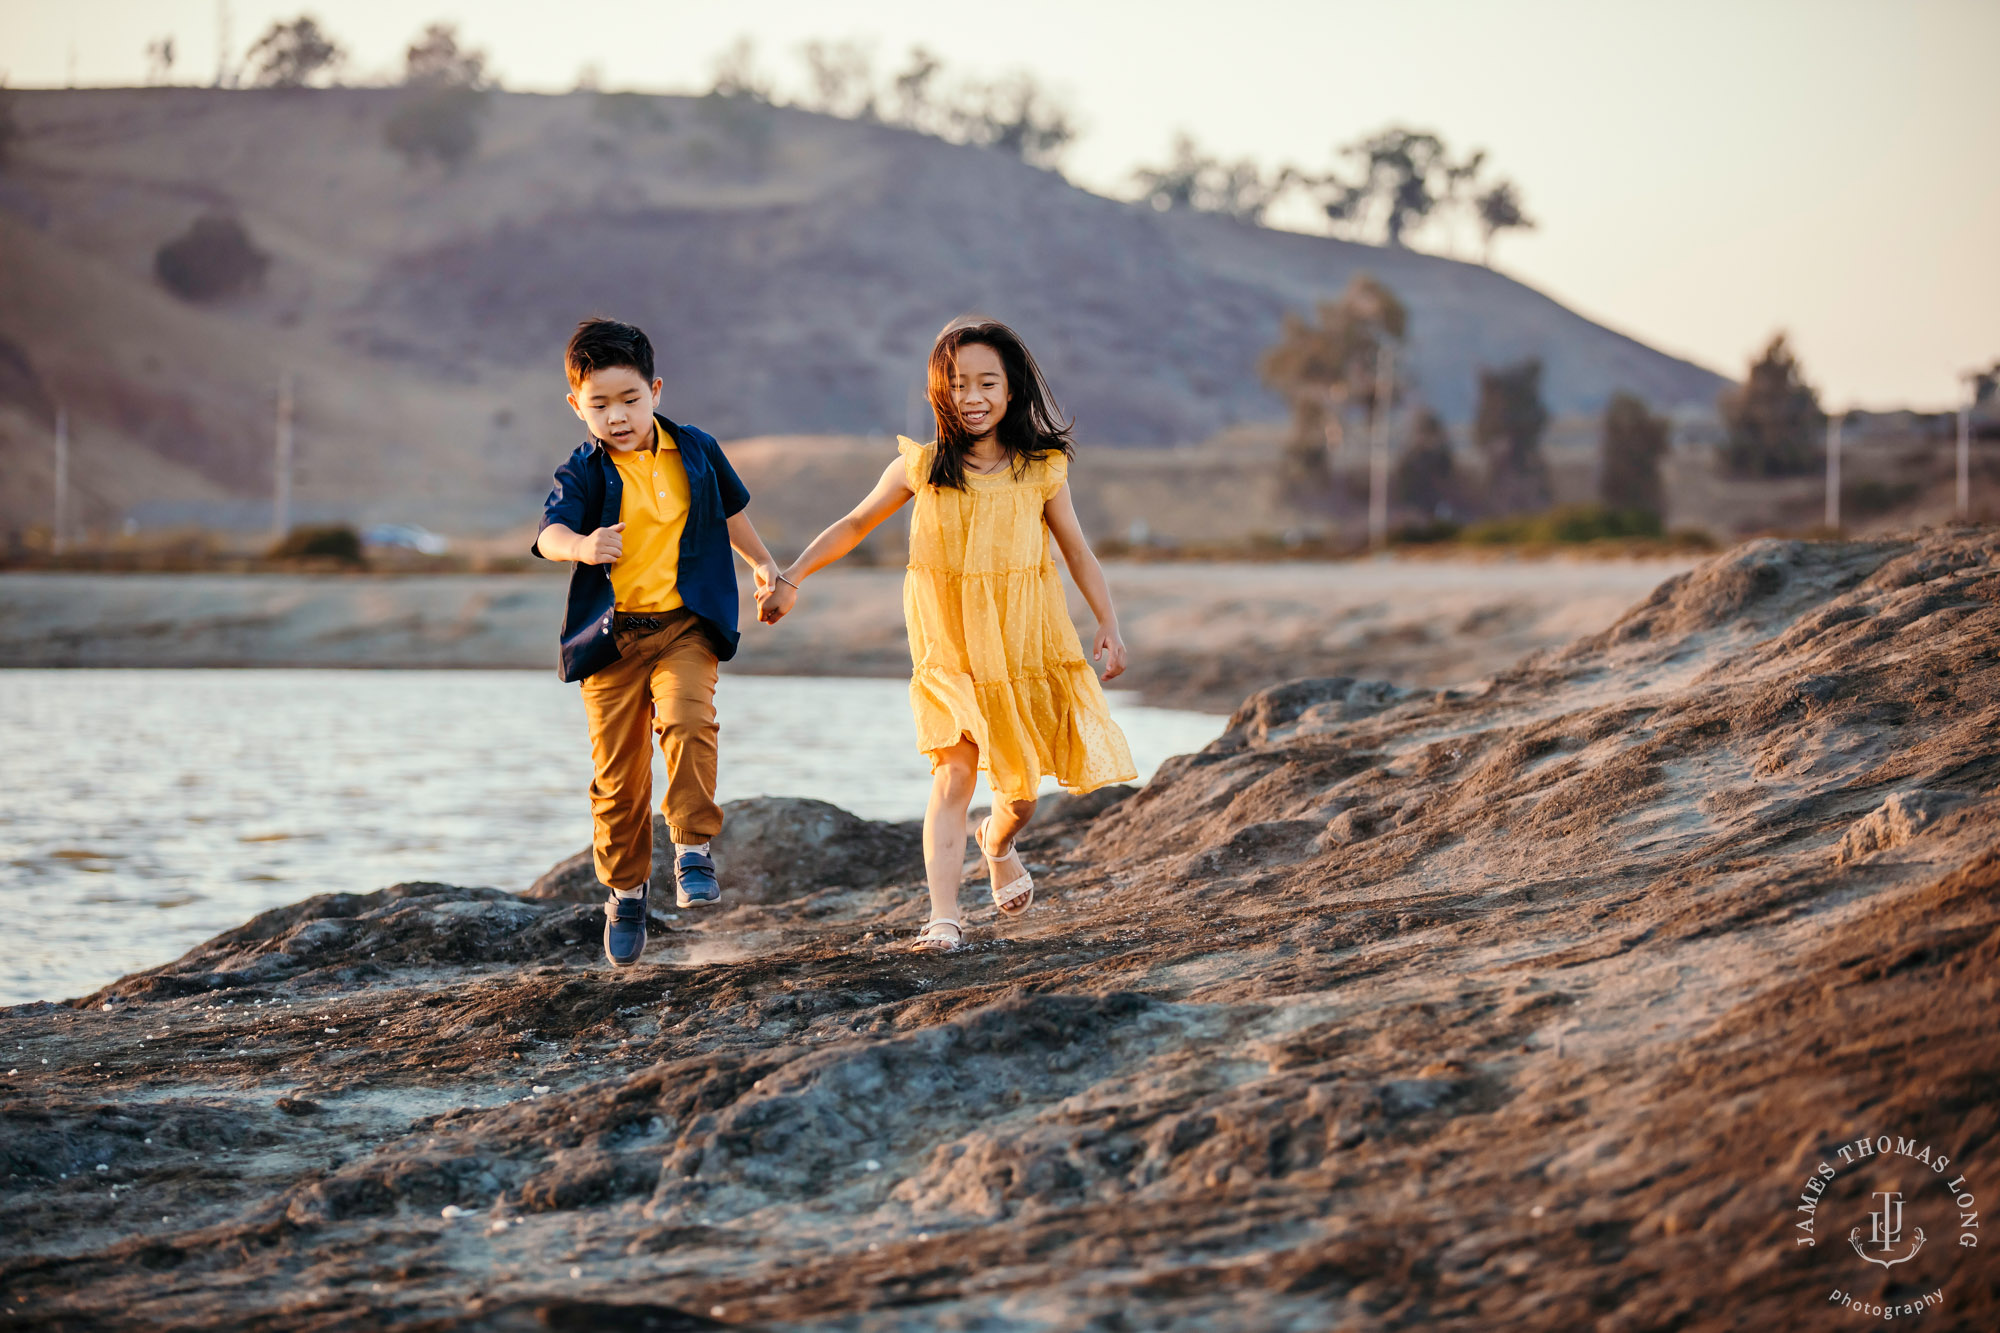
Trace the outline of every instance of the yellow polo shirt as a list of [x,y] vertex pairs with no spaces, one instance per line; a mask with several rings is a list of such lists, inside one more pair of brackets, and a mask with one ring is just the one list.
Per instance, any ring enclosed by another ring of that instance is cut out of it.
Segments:
[[684,603],[677,586],[678,552],[690,505],[690,489],[674,438],[656,421],[656,446],[650,450],[609,451],[620,475],[623,491],[619,518],[624,524],[623,555],[609,566],[617,611],[656,614],[677,609]]

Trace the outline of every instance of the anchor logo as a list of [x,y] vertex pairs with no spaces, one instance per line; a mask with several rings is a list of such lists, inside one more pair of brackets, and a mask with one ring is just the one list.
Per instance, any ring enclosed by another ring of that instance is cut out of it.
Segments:
[[[1898,1244],[1902,1237],[1903,1204],[1901,1192],[1883,1191],[1872,1196],[1881,1201],[1880,1207],[1870,1212],[1871,1226],[1867,1245],[1886,1252]],[[1868,1253],[1860,1236],[1860,1229],[1857,1225],[1850,1232],[1850,1242],[1856,1253],[1867,1262],[1887,1268],[1906,1262],[1921,1250],[1926,1238],[1921,1228],[1913,1228],[1914,1240],[1908,1252],[1898,1257],[1879,1257]]]

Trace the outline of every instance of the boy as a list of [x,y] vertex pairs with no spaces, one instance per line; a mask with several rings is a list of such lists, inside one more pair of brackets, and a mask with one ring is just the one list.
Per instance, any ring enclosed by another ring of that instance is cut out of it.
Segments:
[[736,651],[738,598],[731,547],[752,566],[760,595],[776,588],[777,566],[744,511],[750,496],[712,436],[657,415],[662,381],[655,377],[653,347],[641,329],[615,321],[591,318],[578,326],[565,351],[569,403],[592,435],[557,469],[533,552],[540,557],[574,562],[558,655],[561,679],[582,682],[596,772],[591,786],[596,876],[606,888],[604,948],[613,966],[636,964],[645,946],[652,854],[650,729],[658,733],[669,776],[663,806],[675,848],[676,901],[683,909],[720,900],[709,840],[722,829],[723,813],[714,800],[718,732],[713,704],[718,665]]

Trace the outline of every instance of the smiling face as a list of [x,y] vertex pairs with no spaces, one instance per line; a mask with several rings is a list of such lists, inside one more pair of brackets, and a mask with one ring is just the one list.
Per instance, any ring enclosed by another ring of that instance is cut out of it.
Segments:
[[614,366],[595,370],[584,376],[566,400],[594,437],[616,451],[650,448],[656,439],[652,416],[661,396],[662,381],[656,378],[649,383],[636,368],[627,366]]
[[990,439],[1006,414],[1010,401],[1009,386],[1001,355],[992,347],[978,343],[967,343],[958,349],[950,385],[953,406],[965,430],[976,442]]

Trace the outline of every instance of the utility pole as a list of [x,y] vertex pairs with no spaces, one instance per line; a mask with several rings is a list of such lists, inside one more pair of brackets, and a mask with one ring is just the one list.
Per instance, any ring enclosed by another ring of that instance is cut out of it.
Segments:
[[1976,387],[1973,376],[1967,376],[1966,396],[1961,403],[1957,415],[1956,456],[1956,515],[1963,522],[1969,518],[1970,502],[1969,452],[1970,434],[1970,418]]
[[1395,346],[1385,338],[1378,346],[1374,393],[1374,419],[1372,423],[1370,457],[1369,539],[1371,548],[1379,550],[1386,547],[1388,540],[1388,503],[1390,416],[1393,406],[1395,366]]
[[1829,414],[1827,425],[1826,448],[1826,488],[1824,526],[1835,534],[1840,530],[1841,449],[1844,414]]
[[282,541],[289,534],[294,446],[294,402],[291,372],[285,372],[281,377],[277,407],[275,446],[272,534],[273,541]]
[[232,42],[231,15],[228,0],[218,0],[217,11],[217,61],[214,87],[221,88],[228,86],[229,54]]
[[65,551],[67,522],[69,473],[67,416],[65,407],[58,406],[55,419],[54,456],[54,512],[51,544],[52,554],[61,555]]

